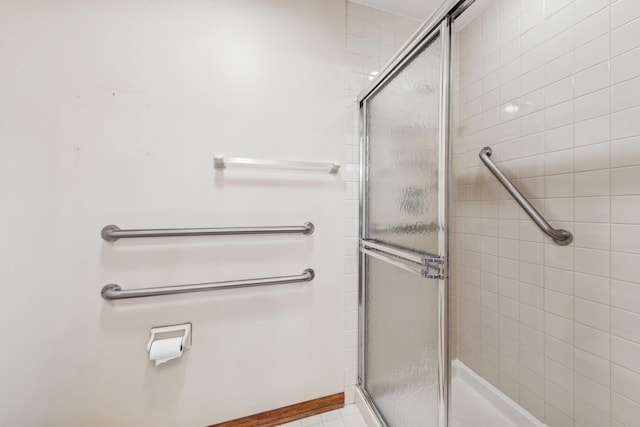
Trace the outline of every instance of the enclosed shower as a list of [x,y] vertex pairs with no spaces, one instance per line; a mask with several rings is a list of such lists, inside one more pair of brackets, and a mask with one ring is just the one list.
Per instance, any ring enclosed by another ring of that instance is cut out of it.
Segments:
[[623,233],[637,233],[638,215],[627,210],[640,189],[626,180],[638,178],[638,128],[631,118],[638,103],[623,93],[638,86],[637,44],[627,39],[638,27],[639,8],[629,1],[530,1],[480,0],[445,3],[414,35],[359,97],[361,134],[360,297],[359,385],[356,399],[373,426],[637,426],[640,391],[637,334],[631,331],[640,322],[638,301],[639,290],[631,265],[639,250]]

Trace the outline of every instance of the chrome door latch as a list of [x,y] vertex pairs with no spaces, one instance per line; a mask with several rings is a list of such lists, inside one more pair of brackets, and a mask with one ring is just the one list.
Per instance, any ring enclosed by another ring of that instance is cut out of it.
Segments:
[[[444,257],[428,257],[423,259],[426,267],[425,270],[425,278],[444,280],[446,278],[445,273],[445,267],[446,261]],[[431,273],[432,270],[435,273]]]

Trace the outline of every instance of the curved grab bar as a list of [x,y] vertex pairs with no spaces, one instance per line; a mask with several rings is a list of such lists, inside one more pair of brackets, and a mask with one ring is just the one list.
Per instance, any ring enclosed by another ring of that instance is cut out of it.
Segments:
[[196,228],[174,229],[131,229],[123,230],[115,225],[109,225],[104,227],[101,232],[101,236],[105,241],[114,242],[122,238],[142,238],[165,237],[206,236],[262,234],[291,234],[298,233],[308,235],[313,234],[315,228],[312,222],[308,222],[301,226],[281,226],[259,227],[235,227],[213,228]]
[[496,165],[490,158],[493,150],[489,147],[484,147],[479,154],[480,159],[513,197],[524,210],[543,232],[549,236],[553,241],[559,245],[569,245],[573,240],[573,235],[569,231],[562,229],[554,229],[542,216],[519,190],[513,184]]
[[304,270],[301,275],[241,280],[192,284],[152,288],[123,290],[118,284],[109,284],[103,287],[100,295],[106,300],[113,300],[155,296],[188,293],[205,291],[252,287],[268,285],[286,284],[300,282],[308,282],[313,280],[315,276],[314,270],[309,268]]

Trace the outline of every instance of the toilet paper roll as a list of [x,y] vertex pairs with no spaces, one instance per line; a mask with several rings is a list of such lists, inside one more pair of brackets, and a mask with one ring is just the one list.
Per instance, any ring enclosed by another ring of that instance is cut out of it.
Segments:
[[174,338],[162,339],[153,341],[150,348],[149,355],[150,360],[155,361],[155,365],[157,366],[170,360],[181,357],[183,352],[182,343],[182,338],[180,337]]

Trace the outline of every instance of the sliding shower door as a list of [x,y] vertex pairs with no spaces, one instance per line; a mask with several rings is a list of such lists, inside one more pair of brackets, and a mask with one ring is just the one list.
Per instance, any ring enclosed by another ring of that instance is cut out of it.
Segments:
[[446,252],[445,209],[446,122],[448,53],[448,28],[444,23],[439,30],[416,44],[415,48],[361,102],[361,116],[363,120],[363,166],[361,256],[361,334],[360,389],[383,423],[390,427],[432,427],[446,425],[446,392],[447,364],[445,338],[446,300],[444,266]]

